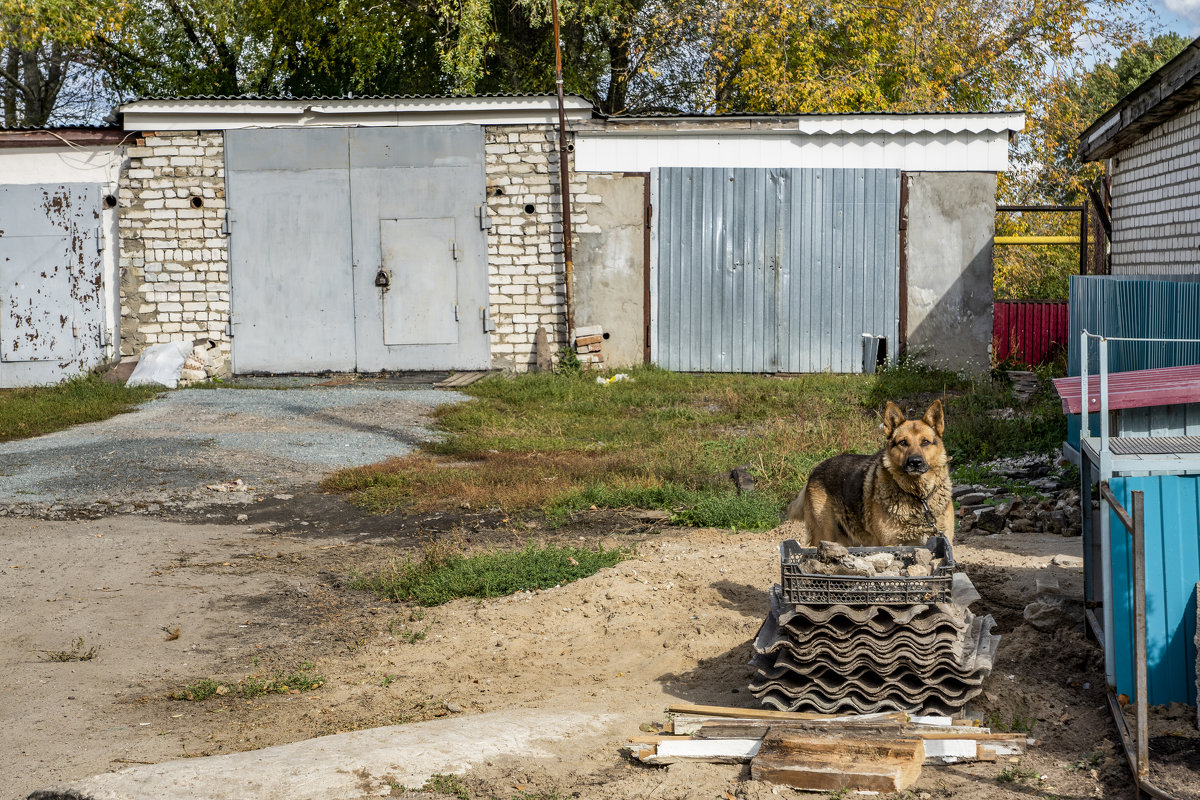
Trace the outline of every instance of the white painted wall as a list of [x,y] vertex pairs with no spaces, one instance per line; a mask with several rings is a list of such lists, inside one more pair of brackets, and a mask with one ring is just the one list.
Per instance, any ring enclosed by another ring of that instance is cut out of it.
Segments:
[[[29,185],[71,183],[95,183],[103,185],[102,194],[116,196],[119,176],[127,162],[124,145],[66,145],[60,147],[16,148],[0,148],[0,185]],[[104,241],[103,257],[105,325],[107,336],[106,358],[113,358],[119,352],[120,328],[118,208],[101,208],[101,219]]]
[[648,171],[662,167],[777,168],[872,168],[932,172],[1003,172],[1009,168],[1009,131],[933,131],[905,132],[807,133],[792,129],[778,131],[746,133],[727,131],[707,133],[677,132],[629,134],[578,132],[575,139],[575,169],[588,172]]

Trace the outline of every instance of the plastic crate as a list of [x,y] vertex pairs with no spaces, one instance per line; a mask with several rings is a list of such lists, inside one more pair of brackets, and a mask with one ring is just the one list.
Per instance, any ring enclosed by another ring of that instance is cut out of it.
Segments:
[[[934,536],[927,541],[924,549],[930,550],[934,558],[943,560],[934,573],[927,577],[855,576],[812,574],[803,572],[801,566],[805,559],[816,557],[817,548],[802,548],[796,540],[786,540],[780,544],[783,599],[792,604],[815,605],[906,605],[951,602],[952,574],[955,566],[949,542],[943,536]],[[851,555],[865,556],[882,551],[903,556],[919,548],[913,546],[894,547],[866,547],[848,548]]]

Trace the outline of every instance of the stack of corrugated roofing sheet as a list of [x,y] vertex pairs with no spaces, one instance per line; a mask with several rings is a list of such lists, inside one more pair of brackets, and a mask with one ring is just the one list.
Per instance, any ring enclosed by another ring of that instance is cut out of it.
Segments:
[[966,607],[980,596],[963,573],[955,573],[951,603],[894,605],[810,605],[787,603],[778,584],[771,591],[771,609],[754,642],[755,655],[751,662],[757,669],[749,688],[764,704],[781,710],[831,713],[899,710],[951,714],[982,691],[982,683],[991,670],[1000,637],[991,633],[995,623],[991,616],[977,617]]

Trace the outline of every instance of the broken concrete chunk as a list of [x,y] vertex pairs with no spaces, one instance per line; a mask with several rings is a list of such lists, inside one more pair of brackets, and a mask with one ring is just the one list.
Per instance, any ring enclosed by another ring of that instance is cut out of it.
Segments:
[[917,563],[910,566],[905,570],[905,574],[909,577],[928,577],[931,573],[929,565]]
[[933,563],[933,553],[927,549],[923,548],[918,548],[914,550],[914,557],[916,564],[928,567]]
[[844,558],[849,555],[849,550],[844,546],[833,542],[823,541],[817,545],[817,558],[824,562],[829,563],[839,562]]
[[846,575],[863,576],[872,576],[876,574],[876,570],[873,564],[866,559],[858,556],[849,555],[841,560],[842,574]]
[[895,560],[894,555],[888,552],[876,552],[868,555],[864,557],[874,568],[878,573],[887,570],[894,564]]

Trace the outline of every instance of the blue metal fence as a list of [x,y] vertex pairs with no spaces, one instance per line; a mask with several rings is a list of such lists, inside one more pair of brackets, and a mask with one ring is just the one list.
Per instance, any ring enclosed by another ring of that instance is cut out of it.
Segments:
[[[1149,702],[1154,705],[1176,702],[1196,704],[1196,587],[1200,579],[1200,476],[1161,476],[1115,477],[1109,480],[1110,488],[1125,508],[1131,508],[1132,491],[1144,491],[1148,677]],[[1132,591],[1132,540],[1114,513],[1111,520],[1111,572],[1113,591],[1113,637],[1117,691],[1134,698],[1134,625]]]

